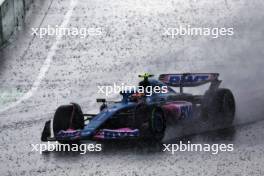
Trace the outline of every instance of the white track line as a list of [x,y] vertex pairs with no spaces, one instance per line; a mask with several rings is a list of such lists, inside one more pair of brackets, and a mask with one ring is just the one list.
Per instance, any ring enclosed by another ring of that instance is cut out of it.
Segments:
[[[62,35],[58,35],[56,36],[56,40],[53,44],[41,68],[37,78],[33,84],[30,90],[26,93],[18,100],[17,101],[12,103],[8,106],[2,109],[0,109],[0,113],[2,113],[7,110],[16,106],[22,102],[28,99],[33,96],[33,95],[38,89],[41,83],[41,82],[46,75],[47,71],[48,71],[53,60],[54,55],[55,55],[58,48],[58,44],[59,44],[62,37]],[[73,12],[73,10],[77,4],[78,0],[71,0],[70,7],[67,13],[64,18],[62,23],[60,26],[60,28],[66,28],[69,22]]]

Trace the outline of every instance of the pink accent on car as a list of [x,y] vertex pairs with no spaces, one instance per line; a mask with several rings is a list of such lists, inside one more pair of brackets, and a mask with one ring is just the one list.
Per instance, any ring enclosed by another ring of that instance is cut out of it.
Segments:
[[102,129],[97,132],[94,136],[95,139],[99,139],[112,138],[119,138],[119,137],[121,138],[125,136],[138,136],[139,130],[137,129],[123,128],[119,128],[117,129]]
[[174,101],[172,102],[171,102],[162,106],[163,109],[165,110],[166,116],[171,117],[172,117],[177,120],[181,118],[182,116],[181,111],[182,113],[181,109],[182,107],[191,106],[192,106],[192,103],[185,101]]

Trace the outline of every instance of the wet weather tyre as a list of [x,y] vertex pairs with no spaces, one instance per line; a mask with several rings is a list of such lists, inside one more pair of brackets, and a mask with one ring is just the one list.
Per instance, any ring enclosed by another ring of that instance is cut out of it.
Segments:
[[150,136],[150,140],[154,142],[161,142],[164,137],[166,128],[166,121],[162,110],[158,108],[153,108],[151,114],[149,122]]
[[211,94],[211,96],[208,100],[207,105],[207,115],[209,118],[213,126],[229,126],[233,123],[235,115],[235,109],[236,109],[235,105],[235,101],[234,97],[232,93],[229,89],[220,88]]
[[[56,110],[53,121],[53,130],[55,137],[57,133],[62,130],[66,130],[70,128],[73,129],[83,129],[84,127],[84,117],[81,109],[79,105],[77,104],[73,104],[69,105],[65,105],[61,106]],[[63,141],[58,141],[61,142]]]

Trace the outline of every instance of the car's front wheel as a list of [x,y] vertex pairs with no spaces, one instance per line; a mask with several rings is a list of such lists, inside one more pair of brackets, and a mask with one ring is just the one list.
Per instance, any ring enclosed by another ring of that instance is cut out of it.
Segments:
[[[56,110],[53,121],[53,131],[55,136],[58,135],[56,134],[62,130],[74,129],[73,130],[79,129],[83,129],[84,127],[84,117],[81,109],[79,105],[74,103],[70,105],[65,105],[61,106]],[[64,141],[60,141],[58,142],[65,143],[65,141]]]

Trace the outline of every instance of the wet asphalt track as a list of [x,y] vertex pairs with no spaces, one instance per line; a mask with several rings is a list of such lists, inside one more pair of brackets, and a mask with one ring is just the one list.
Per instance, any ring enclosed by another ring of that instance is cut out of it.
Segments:
[[[152,1],[94,1],[78,0],[69,21],[68,26],[82,27],[102,27],[105,32],[103,36],[91,37],[84,39],[73,37],[63,37],[60,41],[56,52],[49,68],[37,90],[32,96],[12,108],[0,113],[0,136],[1,140],[0,149],[0,175],[158,175],[264,175],[264,164],[263,139],[264,135],[263,106],[264,83],[260,81],[264,74],[263,67],[264,28],[263,21],[264,17],[263,2],[255,0],[249,1],[188,1],[184,2],[178,1],[163,2],[158,0]],[[180,140],[190,140],[195,143],[234,143],[235,147],[233,153],[223,152],[216,155],[200,152],[179,152],[174,155],[164,152],[157,146],[147,146],[135,144],[108,144],[103,147],[103,152],[83,155],[72,152],[67,153],[52,152],[41,155],[31,151],[30,143],[40,143],[39,137],[45,120],[49,119],[57,106],[73,101],[80,102],[85,112],[96,112],[98,108],[95,98],[104,96],[97,93],[96,85],[103,83],[134,83],[138,81],[135,75],[146,71],[157,74],[172,72],[220,72],[224,86],[231,88],[235,95],[237,102],[237,115],[234,128],[223,131],[203,132],[178,138],[171,131],[166,138],[165,143],[176,143]],[[30,12],[25,26],[10,43],[1,52],[0,79],[1,97],[6,100],[1,102],[1,109],[8,106],[30,91],[56,39],[53,35],[42,39],[30,35],[30,27],[34,27],[61,24],[65,20],[71,1],[61,0],[47,1],[38,1]],[[164,27],[175,27],[187,24],[195,26],[234,27],[235,34],[232,38],[222,37],[215,39],[208,37],[180,37],[173,39],[162,36]]]

